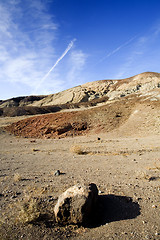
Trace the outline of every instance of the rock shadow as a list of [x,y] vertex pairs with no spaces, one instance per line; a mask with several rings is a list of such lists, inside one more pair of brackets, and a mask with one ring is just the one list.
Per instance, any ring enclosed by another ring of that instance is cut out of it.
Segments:
[[140,216],[140,207],[138,203],[137,202],[133,202],[131,197],[124,196],[120,196],[114,195],[110,194],[112,195],[102,195],[98,196],[98,200],[96,208],[94,214],[91,218],[90,224],[87,224],[86,227],[92,228],[101,226],[111,222],[130,219],[136,218],[139,214]]

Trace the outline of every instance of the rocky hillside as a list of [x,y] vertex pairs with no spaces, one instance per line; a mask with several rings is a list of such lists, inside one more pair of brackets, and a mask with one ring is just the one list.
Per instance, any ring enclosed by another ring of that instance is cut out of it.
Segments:
[[[70,89],[64,91],[56,94],[50,95],[44,98],[39,101],[32,103],[32,106],[43,106],[59,104],[71,103],[75,103],[91,101],[94,99],[100,98],[104,97],[104,96],[108,98],[108,100],[113,100],[118,99],[122,97],[127,96],[131,94],[139,94],[143,96],[148,95],[157,95],[157,93],[156,89],[160,88],[160,75],[159,73],[155,73],[147,72],[148,73],[143,73],[130,78],[119,80],[104,80],[87,83],[77,87]],[[160,97],[159,95],[158,98]]]
[[0,101],[0,108],[9,107],[37,106],[36,107],[56,105],[70,104],[74,104],[84,102],[90,102],[94,100],[100,99],[105,97],[109,101],[118,99],[122,97],[131,95],[132,94],[137,94],[140,96],[147,96],[148,98],[152,98],[159,99],[160,97],[159,88],[160,90],[160,73],[146,72],[126,79],[116,80],[103,80],[91,82],[69,89],[58,93],[45,96],[33,96],[13,98],[5,101]]
[[[45,113],[49,112],[50,113],[54,112],[54,114],[46,114],[43,116],[39,116],[26,119],[13,124],[5,129],[16,135],[25,137],[52,138],[59,138],[69,136],[74,136],[88,134],[92,132],[96,133],[103,132],[115,132],[121,135],[133,135],[139,132],[143,133],[144,135],[153,133],[158,134],[160,133],[160,73],[143,73],[127,79],[119,80],[106,80],[87,83],[81,86],[77,87],[52,95],[43,98],[35,101],[24,107],[17,107],[18,110],[30,109],[30,112]],[[9,110],[14,108],[5,108]]]

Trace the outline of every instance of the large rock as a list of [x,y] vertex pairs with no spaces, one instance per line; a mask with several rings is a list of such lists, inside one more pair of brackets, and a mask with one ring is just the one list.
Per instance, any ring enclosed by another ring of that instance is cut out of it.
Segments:
[[94,210],[98,197],[98,190],[96,185],[92,183],[87,185],[82,184],[78,184],[66,190],[63,194],[59,196],[57,204],[55,206],[54,211],[56,219],[57,222],[61,224],[80,224],[87,223],[90,219],[90,217]]

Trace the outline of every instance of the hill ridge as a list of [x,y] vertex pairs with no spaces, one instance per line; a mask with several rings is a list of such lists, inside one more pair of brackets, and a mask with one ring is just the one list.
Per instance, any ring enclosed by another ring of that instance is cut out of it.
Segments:
[[99,106],[100,103],[106,104],[110,103],[114,101],[119,101],[123,98],[129,97],[129,98],[135,95],[140,98],[143,98],[142,102],[146,99],[150,99],[152,101],[160,101],[160,73],[149,72],[145,72],[128,78],[117,80],[100,80],[86,83],[63,91],[58,93],[47,95],[33,96],[19,97],[6,100],[0,102],[0,116],[13,116],[28,115],[43,114],[55,112],[67,109],[76,109],[84,107],[86,108],[90,107]]

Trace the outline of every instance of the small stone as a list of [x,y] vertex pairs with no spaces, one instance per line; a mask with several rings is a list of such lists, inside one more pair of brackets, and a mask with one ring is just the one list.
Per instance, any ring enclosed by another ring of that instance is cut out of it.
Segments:
[[97,139],[98,141],[102,139],[100,138],[99,136]]
[[139,201],[143,199],[140,197],[136,199]]
[[144,224],[148,223],[146,221],[142,221],[143,225]]
[[145,239],[149,239],[149,235],[147,235],[146,234]]
[[156,236],[160,235],[160,233],[158,232],[156,232],[155,235]]
[[157,208],[157,206],[156,205],[152,205],[152,208]]
[[61,170],[57,170],[54,174],[55,176],[59,176],[61,174],[60,171]]
[[34,152],[41,151],[38,149],[34,149],[33,147],[32,151]]
[[51,202],[56,200],[56,198],[51,197],[53,198],[48,199],[48,202]]
[[16,192],[17,197],[19,195],[21,195],[21,192]]
[[14,195],[10,197],[12,198],[10,199],[13,199],[18,198],[16,197],[18,196]]

